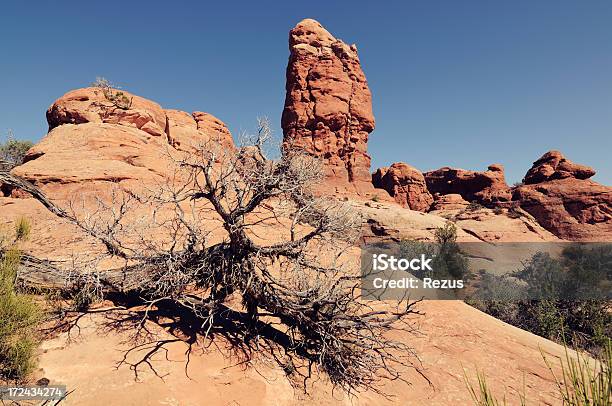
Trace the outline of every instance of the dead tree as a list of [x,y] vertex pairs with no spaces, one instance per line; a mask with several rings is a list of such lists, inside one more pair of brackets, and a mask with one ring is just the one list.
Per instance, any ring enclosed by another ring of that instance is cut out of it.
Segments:
[[[199,146],[188,155],[170,151],[175,169],[153,193],[135,195],[127,192],[114,194],[111,202],[98,201],[98,210],[79,211],[76,203],[65,209],[57,206],[36,187],[7,173],[0,174],[0,182],[9,183],[31,194],[56,215],[72,222],[105,245],[107,255],[124,260],[124,267],[97,273],[97,282],[104,290],[136,292],[146,305],[142,322],[159,310],[188,312],[197,323],[199,336],[207,340],[231,319],[240,319],[241,345],[252,346],[274,342],[283,348],[283,367],[290,376],[309,378],[314,367],[325,372],[333,384],[349,392],[378,389],[379,378],[400,379],[403,367],[414,366],[415,356],[409,345],[391,338],[393,329],[414,332],[411,322],[415,303],[408,300],[393,305],[364,301],[361,296],[360,274],[355,262],[355,242],[359,235],[362,220],[348,206],[332,198],[315,196],[311,190],[322,178],[321,162],[296,148],[285,148],[278,159],[268,159],[264,148],[270,137],[269,123],[263,120],[253,141],[235,150],[225,150],[212,142]],[[218,218],[225,236],[221,242],[209,243],[209,230],[203,228],[202,217],[210,217],[211,212]],[[129,230],[127,219],[135,206],[148,206],[150,216],[139,221],[140,230]],[[304,362],[287,361],[292,356]]]

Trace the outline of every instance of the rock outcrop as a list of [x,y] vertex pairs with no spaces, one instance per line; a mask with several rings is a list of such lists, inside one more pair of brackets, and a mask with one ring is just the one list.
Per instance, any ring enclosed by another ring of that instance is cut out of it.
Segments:
[[428,211],[434,199],[427,189],[424,176],[419,170],[405,163],[399,163],[395,163],[388,167],[379,168],[372,176],[372,182],[374,187],[386,190],[395,200],[399,204],[412,210],[425,212]]
[[119,107],[105,96],[103,89],[94,87],[72,90],[53,103],[46,113],[50,131],[63,124],[103,123],[116,124],[137,128],[154,136],[160,136],[165,135],[166,121],[166,115],[159,104],[127,92],[121,92],[123,97],[129,101],[129,108],[123,108]]
[[439,211],[460,210],[464,209],[470,204],[459,194],[445,194],[447,195],[435,194],[434,197],[434,201],[431,207],[431,211]]
[[430,193],[434,194],[438,193],[442,195],[453,194],[458,194],[468,201],[473,201],[486,206],[493,206],[511,200],[511,192],[505,180],[504,171],[502,164],[493,164],[489,166],[487,171],[481,172],[445,167],[424,174],[427,186]]
[[534,162],[533,166],[527,173],[523,180],[523,184],[535,184],[551,180],[571,178],[582,180],[587,179],[595,175],[596,172],[590,167],[573,163],[565,158],[560,151],[553,150],[544,154],[541,158]]
[[336,190],[348,189],[362,194],[373,190],[370,171],[370,157],[367,152],[368,137],[375,127],[375,122],[372,110],[372,99],[366,78],[362,70],[355,45],[348,45],[333,36],[316,21],[311,19],[306,19],[297,24],[290,32],[289,41],[290,55],[286,75],[286,97],[282,120],[285,145],[300,148],[324,160],[328,184],[336,186]]
[[612,241],[612,187],[602,185],[588,179],[596,173],[592,168],[576,164],[568,160],[559,151],[550,151],[535,162],[524,178],[524,185],[519,186],[513,190],[513,200],[518,201],[521,207],[535,218],[545,228],[561,238],[577,241]]
[[75,193],[86,192],[102,192],[108,189],[108,185],[121,183],[123,187],[135,189],[157,182],[168,173],[171,166],[169,154],[191,152],[194,147],[216,141],[226,148],[234,148],[231,134],[223,122],[208,113],[196,112],[192,114],[176,110],[165,110],[157,103],[126,92],[122,93],[129,102],[128,108],[120,108],[109,100],[101,88],[92,87],[70,91],[54,102],[46,113],[50,131],[41,141],[28,151],[23,165],[16,167],[12,172],[41,186],[54,197],[63,198]]

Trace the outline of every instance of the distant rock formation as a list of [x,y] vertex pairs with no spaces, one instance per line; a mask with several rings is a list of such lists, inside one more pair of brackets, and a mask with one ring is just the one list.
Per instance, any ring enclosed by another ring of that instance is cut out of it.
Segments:
[[602,185],[588,179],[596,173],[592,168],[574,163],[568,160],[559,151],[549,151],[535,162],[524,178],[524,184],[513,189],[513,200],[518,201],[521,207],[535,218],[545,228],[561,238],[577,241],[612,241],[612,187]]
[[336,187],[336,191],[345,190],[365,193],[373,190],[370,171],[370,157],[367,153],[368,136],[374,130],[375,122],[372,110],[372,99],[366,78],[362,70],[355,45],[348,45],[334,37],[315,20],[305,19],[296,25],[290,32],[289,41],[290,55],[286,73],[286,97],[282,120],[285,145],[300,148],[324,160],[328,184]]
[[453,210],[462,210],[466,208],[469,204],[460,194],[445,194],[447,195],[436,194],[434,197],[434,202],[431,207],[431,211],[439,211],[446,210],[444,211]]
[[443,195],[454,194],[458,194],[468,201],[473,201],[488,206],[493,206],[511,200],[511,192],[505,180],[504,169],[501,164],[493,164],[489,166],[487,171],[481,172],[445,167],[424,174],[427,187],[430,193]]
[[412,210],[424,212],[428,211],[434,199],[427,189],[424,176],[419,170],[405,163],[395,163],[388,167],[379,168],[372,176],[372,182],[374,187],[386,190],[395,200],[399,204]]
[[560,179],[573,178],[581,180],[587,179],[595,175],[596,172],[590,167],[573,163],[565,158],[560,151],[553,150],[544,154],[541,158],[534,162],[532,167],[527,173],[523,180],[524,184],[534,184],[552,180]]

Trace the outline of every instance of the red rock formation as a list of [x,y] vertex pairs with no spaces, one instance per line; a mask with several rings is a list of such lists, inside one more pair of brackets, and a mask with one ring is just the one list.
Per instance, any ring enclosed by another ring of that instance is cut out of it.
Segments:
[[374,187],[386,190],[399,204],[412,210],[425,212],[428,211],[434,199],[427,189],[423,174],[415,168],[405,163],[395,163],[388,167],[379,168],[372,176],[372,182]]
[[170,142],[175,148],[184,149],[196,147],[203,142],[210,140],[220,144],[224,148],[231,149],[235,148],[232,136],[226,125],[220,120],[211,114],[203,112],[195,112],[191,114],[177,110],[165,110],[168,123],[166,130]]
[[347,189],[362,192],[372,191],[370,168],[370,157],[367,153],[368,134],[374,130],[375,122],[372,110],[371,94],[364,74],[361,68],[355,44],[350,46],[335,38],[316,21],[311,19],[305,19],[291,30],[289,39],[290,55],[286,76],[286,97],[282,120],[285,144],[299,148],[324,159],[328,180],[340,190]]
[[460,194],[445,194],[447,195],[436,194],[434,197],[434,201],[431,207],[431,211],[450,210],[461,210],[465,208],[469,205],[469,202],[464,199]]
[[130,108],[121,108],[107,98],[101,88],[91,87],[70,91],[56,101],[47,111],[47,120],[49,124],[49,131],[63,124],[102,123],[116,124],[138,128],[152,135],[157,136],[165,135],[166,121],[166,116],[160,105],[154,102],[126,92],[122,92],[130,104]]
[[160,178],[167,174],[171,165],[169,154],[177,154],[177,158],[199,145],[203,145],[212,140],[217,141],[227,148],[235,148],[228,129],[222,122],[210,114],[198,112],[191,114],[175,110],[164,110],[155,102],[123,92],[131,102],[128,109],[119,108],[109,101],[100,87],[72,90],[54,102],[47,112],[50,131],[40,142],[28,151],[23,164],[13,169],[14,173],[38,184],[55,197],[63,197],[73,193],[103,191],[112,183],[121,183],[122,187],[137,189],[153,183],[158,184]]
[[596,171],[587,166],[576,164],[568,160],[558,151],[553,150],[548,152],[535,162],[532,167],[527,173],[523,180],[524,184],[534,184],[557,179],[573,178],[582,180],[587,179],[595,175]]
[[502,202],[506,202],[511,200],[511,194],[510,189],[506,183],[505,179],[503,166],[500,164],[491,164],[486,172],[479,172],[445,167],[424,174],[428,190],[433,194],[439,193],[443,195],[450,194],[458,194],[468,201],[474,201],[487,206],[495,205]]
[[568,161],[559,151],[550,151],[537,160],[524,178],[524,184],[514,189],[512,199],[518,201],[521,207],[528,212],[545,228],[561,238],[577,241],[612,241],[612,187],[599,184],[587,179],[595,174],[594,169],[580,165]]

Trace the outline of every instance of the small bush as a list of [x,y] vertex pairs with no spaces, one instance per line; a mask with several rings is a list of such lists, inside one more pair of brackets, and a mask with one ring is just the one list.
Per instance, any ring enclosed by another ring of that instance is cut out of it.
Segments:
[[0,378],[12,380],[22,380],[32,371],[35,365],[34,355],[37,344],[35,338],[35,328],[41,319],[42,313],[36,303],[27,295],[18,293],[15,289],[15,284],[20,257],[20,253],[16,245],[29,235],[29,223],[25,220],[18,220],[15,229],[15,236],[12,240],[5,236],[0,240],[0,283]]
[[468,204],[464,210],[467,212],[471,212],[479,210],[483,208],[485,206],[483,206],[477,202],[475,202],[473,201]]
[[403,258],[412,258],[417,257],[423,254],[427,257],[433,258],[432,267],[433,271],[414,271],[413,274],[418,278],[431,277],[437,279],[457,279],[467,280],[470,275],[468,259],[463,255],[457,242],[457,229],[454,223],[448,221],[445,226],[437,228],[434,234],[435,239],[435,243],[406,240],[400,241],[400,253]]
[[503,214],[503,209],[500,207],[495,207],[493,211],[495,213],[493,214],[499,215]]
[[30,148],[32,149],[33,143],[29,141],[19,140],[15,139],[12,133],[13,132],[9,132],[8,139],[4,143],[0,143],[0,161],[3,161],[7,163],[9,167],[8,169],[22,164],[25,156]]
[[101,89],[105,97],[108,101],[112,102],[114,106],[120,109],[126,110],[130,109],[132,105],[133,99],[129,97],[121,91],[115,89],[116,86],[106,79],[102,77],[97,77],[95,82],[91,83],[93,87],[96,87]]

